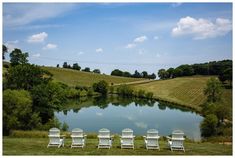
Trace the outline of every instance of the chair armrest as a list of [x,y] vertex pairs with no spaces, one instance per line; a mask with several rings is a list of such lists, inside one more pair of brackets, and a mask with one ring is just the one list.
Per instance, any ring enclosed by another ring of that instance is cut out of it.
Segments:
[[87,135],[84,135],[84,137],[87,137]]
[[168,136],[165,137],[170,140],[172,139],[172,138]]

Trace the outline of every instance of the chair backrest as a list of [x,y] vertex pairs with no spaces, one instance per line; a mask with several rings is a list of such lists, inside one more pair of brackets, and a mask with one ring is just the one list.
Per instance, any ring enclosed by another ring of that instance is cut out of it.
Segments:
[[50,144],[59,144],[60,142],[60,130],[57,128],[51,128],[49,131],[49,135],[48,135],[50,140]]
[[60,136],[60,130],[57,128],[51,128],[49,131],[49,136]]
[[98,136],[101,137],[110,137],[110,130],[106,129],[107,128],[103,128],[99,130],[99,132]]
[[172,139],[183,139],[184,137],[184,132],[180,130],[174,130],[172,133]]
[[70,136],[83,137],[83,130],[79,128],[76,128],[72,130],[72,135]]
[[122,131],[122,137],[133,137],[133,130],[128,128],[124,129]]
[[158,131],[155,129],[149,129],[147,132],[147,138],[150,137],[154,138],[152,137],[158,137]]

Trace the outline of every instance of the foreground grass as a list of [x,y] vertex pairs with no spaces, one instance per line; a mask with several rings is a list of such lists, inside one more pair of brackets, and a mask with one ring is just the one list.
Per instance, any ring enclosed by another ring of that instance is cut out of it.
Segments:
[[92,84],[101,80],[104,80],[110,84],[112,83],[114,84],[130,82],[142,80],[144,79],[135,78],[131,78],[114,76],[99,74],[92,73],[80,71],[69,69],[60,68],[50,67],[41,67],[46,70],[47,70],[53,74],[53,79],[56,81],[58,81],[66,84],[70,86],[74,86],[78,85],[85,86],[92,86]]
[[[201,107],[199,106],[202,104],[206,101],[206,97],[203,93],[203,91],[206,86],[207,80],[212,76],[193,76],[191,77],[181,77],[173,79],[164,80],[160,80],[147,83],[132,85],[135,89],[142,89],[149,92],[153,92],[154,93],[154,97],[158,99],[171,102],[189,107],[194,109],[198,111],[200,111]],[[229,106],[232,107],[232,89],[224,89],[222,95],[222,99],[221,103],[225,105],[225,106]]]
[[141,139],[135,140],[135,149],[120,149],[120,142],[118,138],[114,140],[113,145],[111,149],[97,149],[98,139],[87,139],[85,148],[81,149],[82,148],[75,148],[71,149],[70,147],[71,143],[71,139],[65,139],[65,147],[59,148],[46,148],[49,140],[48,138],[17,138],[3,137],[3,155],[232,155],[232,145],[226,145],[215,143],[203,142],[205,143],[185,142],[184,146],[186,150],[185,153],[181,151],[170,151],[167,146],[167,141],[161,141],[159,142],[161,150],[160,151],[156,150],[146,150],[144,145],[144,141]]

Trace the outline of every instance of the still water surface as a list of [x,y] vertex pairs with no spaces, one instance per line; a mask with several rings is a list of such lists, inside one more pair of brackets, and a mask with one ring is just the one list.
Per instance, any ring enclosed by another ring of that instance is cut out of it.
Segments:
[[180,108],[160,102],[150,102],[142,100],[136,100],[119,98],[115,97],[116,98],[90,98],[85,101],[78,101],[70,103],[70,107],[66,110],[55,112],[56,117],[58,118],[60,122],[66,122],[69,126],[70,131],[74,128],[80,128],[87,132],[95,132],[97,133],[99,129],[104,128],[108,128],[113,133],[121,134],[121,130],[125,128],[129,128],[133,129],[135,135],[145,135],[147,130],[151,128],[155,128],[159,131],[159,135],[165,136],[171,134],[172,130],[178,129],[183,130],[186,136],[191,139],[196,140],[200,140],[200,122],[202,121],[203,117],[189,110]]

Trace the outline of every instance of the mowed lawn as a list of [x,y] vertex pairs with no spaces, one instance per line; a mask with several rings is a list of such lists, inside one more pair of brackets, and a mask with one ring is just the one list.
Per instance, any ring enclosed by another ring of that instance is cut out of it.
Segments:
[[80,71],[76,71],[76,70],[60,68],[50,67],[41,67],[46,70],[47,70],[53,74],[53,79],[56,81],[58,81],[66,84],[70,86],[75,86],[79,85],[84,86],[92,86],[92,84],[101,80],[104,80],[110,84],[112,83],[115,84],[131,82],[143,80],[145,79],[135,78],[131,78],[114,76],[99,74],[92,73]]
[[95,138],[86,140],[86,145],[83,149],[79,148],[75,148],[71,149],[70,147],[71,143],[71,139],[69,138],[65,139],[65,147],[59,148],[54,147],[50,148],[46,148],[49,140],[48,138],[15,138],[3,137],[3,155],[232,155],[232,145],[226,145],[217,143],[203,142],[205,143],[186,142],[184,143],[185,149],[185,153],[182,151],[171,151],[167,146],[167,142],[162,139],[159,143],[161,149],[160,151],[156,150],[146,150],[144,144],[144,140],[142,139],[135,140],[135,149],[120,149],[120,141],[118,137],[114,139],[112,149],[97,149],[98,139]]
[[[132,85],[135,89],[142,89],[149,92],[153,92],[154,93],[154,97],[163,100],[168,101],[179,104],[194,108],[195,109],[200,111],[200,105],[204,103],[206,101],[206,97],[203,93],[203,91],[210,76],[194,76],[190,77],[181,77],[173,79],[164,80],[160,80],[147,83]],[[232,104],[232,90],[230,89],[224,89],[222,95],[223,104],[226,104],[226,106],[231,106]]]

